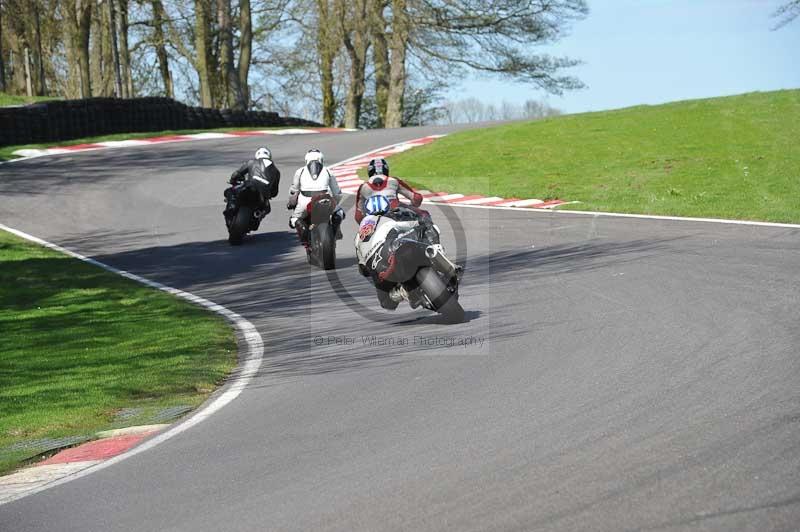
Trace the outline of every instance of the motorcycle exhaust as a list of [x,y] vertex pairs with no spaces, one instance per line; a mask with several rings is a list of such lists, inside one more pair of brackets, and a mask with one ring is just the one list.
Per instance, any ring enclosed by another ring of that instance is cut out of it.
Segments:
[[457,275],[458,267],[448,258],[443,254],[443,247],[439,244],[427,246],[425,252],[426,257],[430,260],[435,268],[441,272],[451,277],[456,276]]

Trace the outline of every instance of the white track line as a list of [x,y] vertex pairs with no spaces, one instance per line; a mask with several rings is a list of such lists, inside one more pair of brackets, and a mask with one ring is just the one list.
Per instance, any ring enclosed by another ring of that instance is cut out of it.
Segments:
[[152,448],[189,429],[202,422],[232,401],[241,393],[256,374],[263,360],[263,339],[253,324],[241,316],[223,306],[188,292],[173,288],[103,263],[21,231],[0,224],[1,229],[27,240],[68,255],[72,257],[152,288],[160,290],[189,301],[222,316],[232,323],[244,339],[245,347],[240,353],[240,362],[226,385],[212,395],[211,399],[188,417],[164,432],[160,433],[128,451],[90,467],[37,488],[13,496],[0,502],[1,505],[87,475],[105,468]]

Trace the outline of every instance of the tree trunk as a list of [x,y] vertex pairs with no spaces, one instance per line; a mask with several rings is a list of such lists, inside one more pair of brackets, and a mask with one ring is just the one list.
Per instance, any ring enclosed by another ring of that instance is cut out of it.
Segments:
[[28,98],[32,98],[33,94],[31,75],[31,66],[30,49],[27,47],[25,47],[24,52],[24,64],[25,80],[26,94]]
[[76,32],[74,45],[79,67],[80,85],[80,93],[82,98],[87,98],[92,95],[89,48],[91,25],[91,9],[92,5],[91,0],[75,0]]
[[335,42],[335,34],[330,25],[331,20],[328,0],[317,0],[318,14],[319,19],[317,31],[318,31],[317,45],[320,64],[320,85],[322,96],[322,121],[325,126],[334,126],[336,105],[333,89],[333,63],[338,47]]
[[119,3],[117,12],[118,16],[117,24],[119,33],[119,54],[121,63],[123,96],[125,98],[132,98],[134,94],[129,44],[129,21],[128,17],[129,5],[129,0],[118,0]]
[[123,95],[119,50],[117,36],[118,34],[117,29],[115,8],[114,4],[114,0],[105,0],[107,4],[108,28],[111,47],[110,53],[114,79],[114,96],[120,99]]
[[4,7],[3,2],[4,1],[0,0],[0,92],[6,92],[5,66],[4,59],[3,36],[2,28],[3,20],[3,13]]
[[203,107],[213,107],[210,66],[209,64],[210,46],[209,23],[210,23],[209,8],[205,0],[195,0],[195,48],[196,54],[195,67],[198,74],[200,89],[200,102]]
[[392,11],[393,15],[392,28],[390,68],[390,82],[387,100],[386,127],[393,128],[402,127],[403,115],[403,102],[405,89],[406,75],[405,63],[409,32],[408,17],[405,0],[392,0]]
[[33,2],[34,27],[35,35],[33,44],[36,48],[35,55],[36,85],[36,94],[40,96],[46,95],[47,91],[44,66],[44,58],[41,33],[41,10],[38,2]]
[[239,100],[236,106],[243,109],[248,109],[250,106],[249,73],[252,53],[252,22],[250,0],[240,0],[240,34],[238,73],[239,91]]
[[169,68],[169,60],[165,41],[163,25],[164,23],[164,9],[161,0],[152,0],[154,37],[157,58],[159,63],[159,68],[165,93],[168,98],[174,97],[172,80]]
[[[358,127],[365,88],[365,78],[366,56],[369,45],[367,34],[367,0],[355,0],[347,3],[351,6],[352,12],[347,12],[343,6],[340,10],[340,21],[342,25],[342,40],[350,60],[349,81],[345,110],[345,127],[354,129]],[[349,20],[348,28],[344,28],[345,20]]]
[[375,72],[375,95],[377,111],[377,127],[381,128],[385,126],[385,119],[389,86],[390,71],[388,46],[385,33],[386,29],[386,22],[384,16],[384,12],[386,5],[386,0],[369,0],[370,6],[370,24],[373,53],[373,61]]
[[220,50],[219,55],[219,65],[222,81],[221,86],[222,96],[221,100],[225,107],[236,108],[241,104],[242,100],[238,74],[234,63],[233,32],[231,24],[231,4],[230,0],[217,0]]
[[107,63],[109,59],[108,54],[107,38],[106,11],[101,4],[95,3],[94,10],[94,16],[90,16],[90,54],[89,58],[90,70],[90,76],[93,81],[92,86],[92,96],[107,96],[109,87],[108,83],[110,79],[107,75]]

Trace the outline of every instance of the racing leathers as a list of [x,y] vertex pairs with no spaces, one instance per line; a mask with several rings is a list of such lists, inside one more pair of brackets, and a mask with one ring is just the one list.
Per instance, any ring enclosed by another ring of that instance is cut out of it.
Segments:
[[[317,161],[311,161],[305,166],[300,168],[295,172],[290,190],[290,197],[287,207],[294,210],[289,221],[290,227],[296,228],[302,242],[306,245],[308,240],[306,217],[308,206],[314,196],[326,193],[330,194],[338,205],[342,195],[341,190],[335,177],[328,168]],[[344,218],[344,212],[337,206],[336,213],[340,220]],[[337,238],[341,238],[340,233],[337,225]]]
[[[264,197],[265,209],[267,214],[271,211],[269,200],[276,197],[278,195],[280,179],[280,172],[275,164],[269,159],[252,159],[245,162],[236,170],[230,176],[229,183],[234,186],[249,178],[258,183],[258,187]],[[227,190],[225,194],[227,199],[230,190],[232,193],[232,188]]]
[[357,194],[356,201],[355,221],[360,224],[363,219],[366,215],[364,208],[365,202],[371,197],[375,195],[381,195],[385,197],[389,200],[390,208],[393,209],[399,206],[399,194],[410,200],[412,207],[419,207],[423,199],[422,195],[415,191],[407,184],[398,178],[385,176],[380,173],[371,177],[359,187]]

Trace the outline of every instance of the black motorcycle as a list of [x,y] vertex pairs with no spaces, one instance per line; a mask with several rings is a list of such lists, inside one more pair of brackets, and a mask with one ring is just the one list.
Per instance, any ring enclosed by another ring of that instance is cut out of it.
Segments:
[[[335,199],[327,193],[312,196],[307,208],[307,216],[304,221],[308,225],[305,229],[307,242],[306,248],[308,263],[326,270],[336,269],[336,243],[339,227],[344,217],[344,213],[336,208],[337,206]],[[300,234],[301,242],[304,236]]]
[[461,322],[464,318],[464,311],[458,300],[459,296],[458,290],[463,270],[446,256],[439,238],[439,232],[426,211],[402,206],[378,218],[373,225],[371,220],[361,224],[357,246],[359,257],[367,256],[358,262],[361,274],[372,279],[381,307],[388,309],[395,309],[401,300],[407,300],[412,308],[422,307],[443,314],[449,322]]
[[253,179],[247,179],[225,190],[226,207],[223,212],[229,235],[228,242],[233,245],[240,245],[248,232],[257,230],[264,217],[270,212],[269,195],[268,185],[259,182]]

